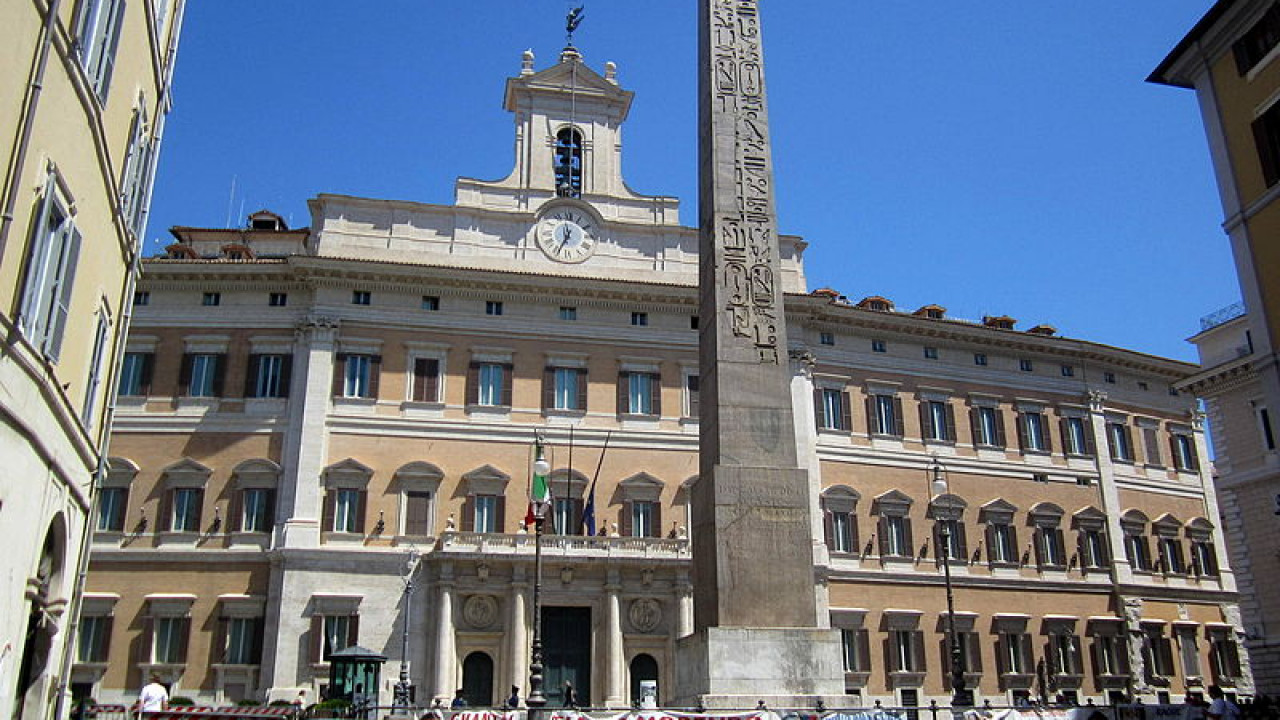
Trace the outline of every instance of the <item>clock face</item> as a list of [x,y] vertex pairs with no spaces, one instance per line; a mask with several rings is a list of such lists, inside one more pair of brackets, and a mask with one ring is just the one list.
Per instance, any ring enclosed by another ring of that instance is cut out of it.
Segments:
[[581,211],[570,208],[562,208],[551,211],[538,224],[536,238],[538,245],[549,258],[562,262],[575,263],[584,261],[593,253],[596,243],[594,232],[595,227],[592,218]]

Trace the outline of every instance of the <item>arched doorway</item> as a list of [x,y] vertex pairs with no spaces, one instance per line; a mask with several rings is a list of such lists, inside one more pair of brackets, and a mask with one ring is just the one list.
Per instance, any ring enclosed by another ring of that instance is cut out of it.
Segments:
[[[641,653],[635,656],[630,663],[630,698],[634,706],[639,706],[641,695],[641,681],[659,681],[659,670],[657,661],[650,655]],[[656,701],[661,705],[660,694]],[[659,686],[659,695],[662,690]]]
[[492,658],[486,653],[477,651],[469,654],[464,660],[462,667],[462,685],[463,695],[469,706],[474,707],[491,707],[494,703],[493,683],[494,679],[494,664]]
[[29,588],[35,591],[29,605],[28,619],[23,639],[22,655],[18,667],[14,718],[39,718],[45,714],[41,703],[47,678],[51,670],[53,637],[57,632],[57,613],[61,612],[66,543],[64,521],[60,513],[51,522]]

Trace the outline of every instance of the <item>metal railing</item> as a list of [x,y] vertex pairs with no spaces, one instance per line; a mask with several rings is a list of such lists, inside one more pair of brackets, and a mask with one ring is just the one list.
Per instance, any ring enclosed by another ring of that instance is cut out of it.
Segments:
[[[542,552],[547,555],[586,557],[661,558],[678,558],[688,556],[689,544],[687,539],[605,536],[553,535],[545,533],[542,539]],[[448,553],[534,554],[535,537],[532,533],[507,534],[446,531],[440,535],[437,547],[440,551]]]
[[1219,309],[1207,315],[1203,316],[1200,320],[1200,326],[1201,332],[1207,331],[1247,314],[1247,308],[1243,302],[1237,302]]

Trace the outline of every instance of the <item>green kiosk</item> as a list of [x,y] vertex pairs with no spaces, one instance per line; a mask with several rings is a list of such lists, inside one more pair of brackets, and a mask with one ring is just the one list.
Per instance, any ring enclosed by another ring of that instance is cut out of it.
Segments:
[[386,656],[364,647],[354,645],[331,654],[329,658],[330,672],[327,699],[341,699],[351,702],[357,717],[365,717],[364,709],[377,706],[380,683],[381,666],[388,660]]

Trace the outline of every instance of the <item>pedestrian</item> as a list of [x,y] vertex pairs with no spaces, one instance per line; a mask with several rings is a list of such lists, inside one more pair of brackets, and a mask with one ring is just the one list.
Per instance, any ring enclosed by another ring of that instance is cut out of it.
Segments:
[[1208,708],[1205,712],[1206,716],[1210,720],[1240,720],[1241,714],[1239,707],[1233,702],[1225,697],[1223,690],[1218,685],[1210,685],[1207,692],[1212,700]]
[[152,673],[150,677],[150,682],[142,688],[137,701],[137,705],[140,713],[160,712],[166,710],[169,702],[169,695],[167,690],[161,683],[159,674]]
[[300,690],[291,703],[293,709],[296,713],[300,713],[305,707],[307,703],[307,691],[305,688]]
[[511,688],[511,695],[506,701],[505,705],[507,709],[512,709],[510,710],[518,709],[520,703],[519,696],[519,687],[513,685]]
[[457,689],[454,697],[450,705],[450,710],[459,710],[467,708],[468,704],[465,698],[463,689]]
[[577,709],[578,703],[574,689],[570,681],[565,681],[563,692],[563,704],[565,708]]

